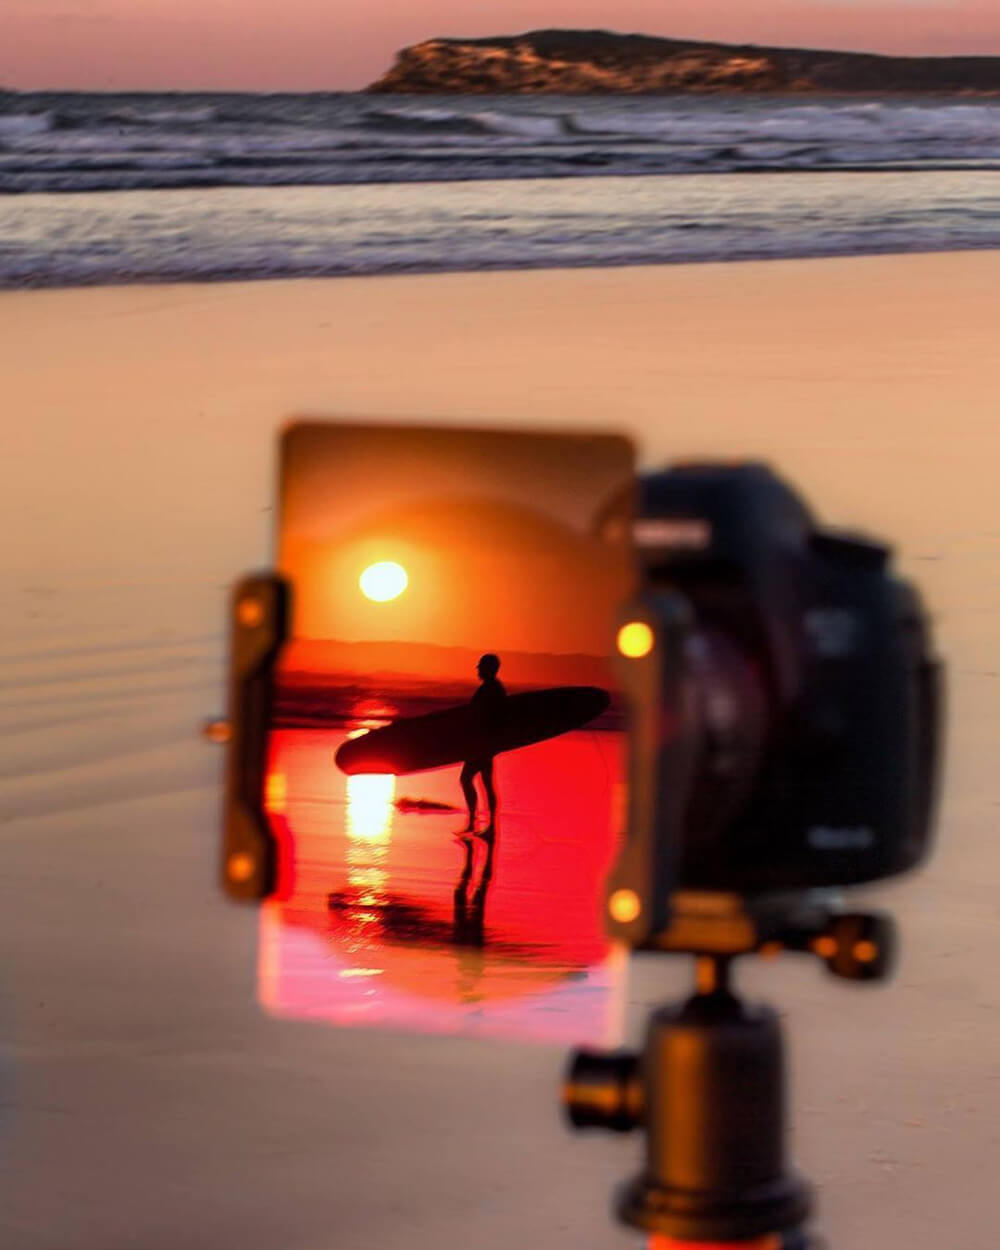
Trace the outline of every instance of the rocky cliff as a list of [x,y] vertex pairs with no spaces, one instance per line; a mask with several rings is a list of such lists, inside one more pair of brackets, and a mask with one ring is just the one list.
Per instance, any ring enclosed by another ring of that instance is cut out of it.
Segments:
[[607,93],[733,92],[951,93],[1000,94],[1000,57],[912,58],[859,53],[730,45],[588,31],[549,30],[489,39],[433,39],[401,50],[393,67],[367,90],[388,93],[478,93],[541,92],[568,94]]

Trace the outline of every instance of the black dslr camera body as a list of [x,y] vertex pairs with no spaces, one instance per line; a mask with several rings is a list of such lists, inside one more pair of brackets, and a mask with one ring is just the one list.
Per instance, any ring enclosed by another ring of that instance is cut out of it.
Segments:
[[[940,666],[931,653],[926,616],[916,590],[890,572],[888,548],[869,540],[820,528],[798,496],[766,466],[687,464],[642,479],[635,531],[644,589],[619,637],[632,716],[631,830],[609,887],[610,928],[634,947],[661,946],[678,898],[737,894],[750,906],[776,897],[876,880],[908,869],[925,857],[931,835],[938,750]],[[628,648],[627,631],[645,627],[653,646]]]
[[[781,1023],[772,1008],[745,1003],[734,990],[732,967],[736,956],[784,949],[815,955],[837,976],[860,981],[884,978],[892,964],[893,927],[889,916],[839,911],[828,891],[887,877],[916,865],[929,850],[939,766],[940,673],[919,595],[892,573],[886,546],[819,527],[795,493],[763,465],[688,464],[642,478],[634,530],[642,584],[617,633],[622,683],[629,706],[629,826],[607,888],[606,919],[610,933],[634,949],[695,955],[694,994],[651,1014],[642,1054],[578,1052],[564,1087],[564,1106],[575,1127],[645,1131],[643,1170],[621,1189],[616,1209],[623,1223],[694,1245],[729,1243],[808,1250],[811,1189],[788,1164],[784,1140],[785,1088]],[[277,856],[264,805],[273,669],[288,632],[289,585],[269,573],[242,581],[234,594],[230,718],[209,728],[229,745],[222,869],[228,893],[257,900],[274,890]],[[597,522],[622,537],[621,497]]]
[[693,954],[696,991],[685,1001],[663,1005],[650,1016],[643,1052],[576,1053],[564,1089],[564,1105],[574,1127],[645,1131],[644,1167],[618,1194],[617,1212],[625,1224],[694,1245],[750,1244],[784,1250],[810,1250],[811,1190],[786,1160],[783,1042],[776,1011],[736,995],[731,970],[736,956],[790,950],[816,956],[837,976],[864,982],[886,977],[892,963],[895,927],[885,914],[841,911],[829,898],[829,889],[881,879],[916,865],[928,851],[938,770],[939,665],[931,654],[926,617],[917,593],[889,571],[889,550],[875,542],[819,528],[800,499],[764,465],[688,465],[644,478],[635,528],[643,588],[617,634],[623,681],[631,707],[628,834],[610,879],[606,904],[609,930],[634,949]]

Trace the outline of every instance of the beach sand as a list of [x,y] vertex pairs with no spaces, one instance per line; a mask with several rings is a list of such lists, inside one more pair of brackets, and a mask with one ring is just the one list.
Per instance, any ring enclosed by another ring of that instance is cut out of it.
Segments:
[[[0,1240],[12,1250],[257,1247],[603,1247],[636,1243],[606,1218],[610,1187],[635,1169],[638,1141],[572,1137],[560,1125],[555,1100],[562,1053],[538,1046],[343,1031],[270,1019],[255,1007],[256,914],[222,902],[214,888],[220,757],[194,734],[200,718],[221,711],[225,592],[235,574],[271,561],[274,428],[294,414],[625,429],[637,436],[645,463],[702,455],[769,458],[806,492],[824,519],[895,539],[902,568],[925,588],[950,667],[949,764],[938,853],[924,872],[863,895],[896,911],[904,933],[900,971],[888,988],[854,988],[795,958],[746,968],[741,984],[782,1008],[792,1048],[794,1155],[819,1187],[821,1226],[838,1249],[989,1245],[1000,1106],[1000,990],[995,976],[1000,852],[995,827],[1000,788],[993,757],[1000,730],[1000,518],[997,511],[1000,253],[649,268],[0,293],[0,365],[5,407],[0,503],[6,574],[0,594],[0,838],[0,1018],[4,1154]],[[682,961],[640,961],[631,984],[632,1015],[684,985]]]

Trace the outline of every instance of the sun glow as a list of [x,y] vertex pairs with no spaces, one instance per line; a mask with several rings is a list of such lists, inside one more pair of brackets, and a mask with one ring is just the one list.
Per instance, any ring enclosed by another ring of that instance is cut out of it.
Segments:
[[364,595],[369,599],[376,602],[388,602],[398,597],[407,587],[409,579],[406,570],[398,563],[391,561],[382,561],[373,564],[364,569],[359,578],[359,585]]

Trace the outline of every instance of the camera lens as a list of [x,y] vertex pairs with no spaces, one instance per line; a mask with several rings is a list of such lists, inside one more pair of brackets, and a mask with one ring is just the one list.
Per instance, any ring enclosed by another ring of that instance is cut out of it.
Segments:
[[750,796],[763,759],[768,729],[768,702],[764,681],[757,665],[732,638],[711,627],[695,631],[688,643],[688,667],[695,686],[699,744],[696,774],[686,814],[686,831],[681,864],[681,881],[690,888],[713,885],[725,870],[725,837]]

